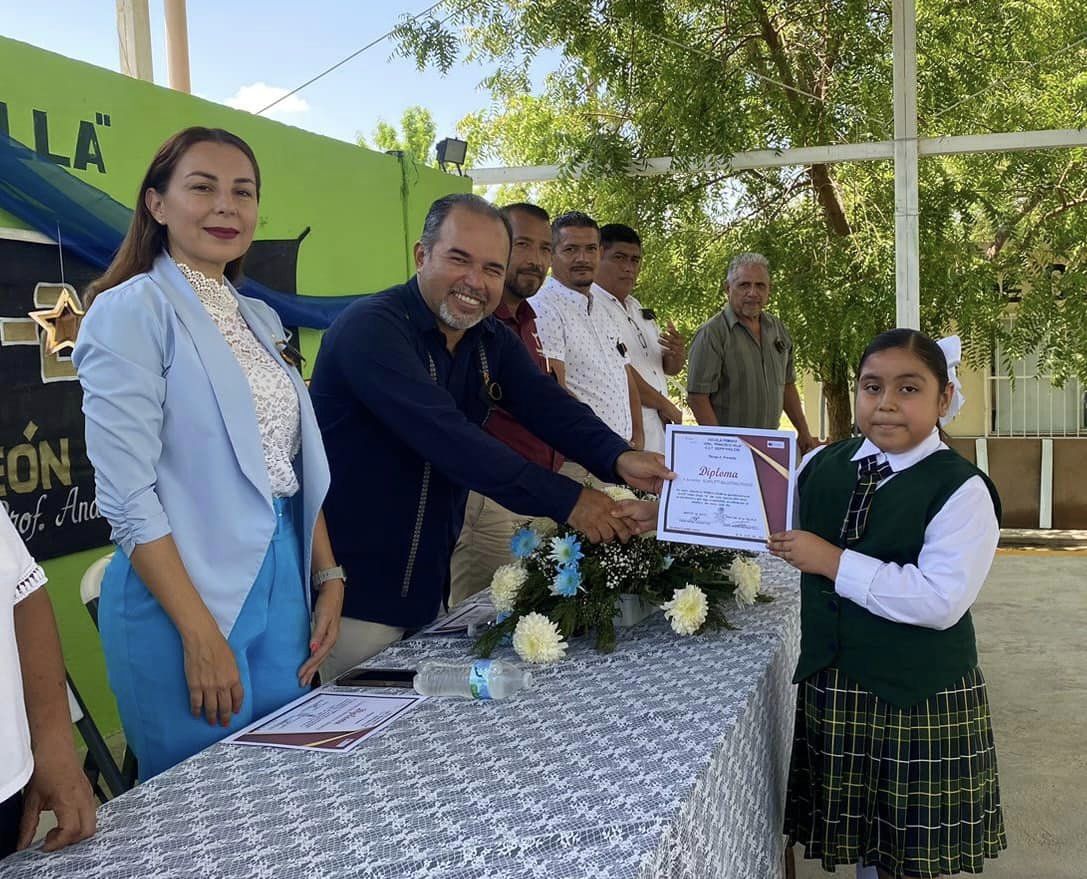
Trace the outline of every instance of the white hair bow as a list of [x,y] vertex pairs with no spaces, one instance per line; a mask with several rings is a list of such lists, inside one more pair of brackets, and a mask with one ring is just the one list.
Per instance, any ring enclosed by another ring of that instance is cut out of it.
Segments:
[[957,367],[961,364],[962,356],[962,350],[961,339],[956,335],[952,335],[939,340],[937,343],[944,355],[947,365],[949,381],[953,389],[953,394],[946,414],[940,417],[939,423],[943,428],[953,420],[966,402],[957,373]]

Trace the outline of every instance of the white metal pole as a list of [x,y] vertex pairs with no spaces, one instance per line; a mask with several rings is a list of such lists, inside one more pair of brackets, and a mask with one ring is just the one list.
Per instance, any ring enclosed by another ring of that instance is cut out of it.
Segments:
[[[774,150],[753,150],[707,159],[684,167],[683,173],[690,174],[812,164],[889,160],[894,159],[894,142],[889,140],[854,144],[825,145]],[[1027,131],[921,138],[917,140],[919,157],[946,155],[1087,147],[1087,128],[1054,130]],[[475,185],[483,186],[500,184],[546,182],[560,178],[562,167],[557,164],[545,165],[473,168],[470,174]],[[624,171],[629,176],[657,176],[681,173],[672,157],[655,157],[641,161]],[[568,171],[574,179],[583,178],[587,172],[584,166]]]
[[153,68],[150,21],[148,0],[116,0],[117,28],[121,72],[131,77],[147,81],[153,81]]
[[897,326],[920,329],[919,285],[918,164],[916,49],[916,16],[914,0],[892,0],[894,132],[896,303]]
[[191,93],[187,28],[186,0],[164,0],[165,23],[168,63],[169,85],[173,89],[187,93]]

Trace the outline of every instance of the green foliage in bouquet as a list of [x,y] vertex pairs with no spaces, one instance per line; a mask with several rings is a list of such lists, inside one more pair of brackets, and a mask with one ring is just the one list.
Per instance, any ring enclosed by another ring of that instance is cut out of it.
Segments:
[[717,628],[733,628],[724,614],[724,604],[730,597],[744,604],[771,600],[758,595],[759,569],[746,553],[685,544],[662,543],[647,535],[624,544],[618,542],[589,544],[571,527],[562,524],[549,534],[528,526],[515,533],[511,546],[517,561],[496,571],[491,587],[492,599],[499,613],[498,622],[475,641],[474,653],[485,658],[517,629],[519,620],[531,613],[542,614],[554,623],[563,639],[595,632],[597,651],[612,652],[616,642],[614,619],[620,594],[634,595],[652,606],[665,608],[675,632],[686,635]]

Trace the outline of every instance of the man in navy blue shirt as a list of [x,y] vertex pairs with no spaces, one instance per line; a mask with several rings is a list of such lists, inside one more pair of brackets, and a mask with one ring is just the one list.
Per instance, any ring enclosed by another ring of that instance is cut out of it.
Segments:
[[432,205],[414,252],[417,275],[407,282],[349,305],[326,333],[313,372],[311,392],[329,459],[332,481],[324,510],[333,546],[349,580],[339,641],[321,671],[325,680],[436,618],[448,588],[450,556],[461,528],[467,490],[487,495],[517,513],[569,523],[592,540],[627,539],[636,529],[618,515],[610,498],[523,458],[480,428],[493,405],[500,404],[529,430],[606,482],[624,481],[636,487],[658,491],[663,479],[672,477],[660,455],[636,451],[537,367],[516,335],[490,316],[500,301],[510,249],[509,224],[493,206],[474,195],[445,196]]

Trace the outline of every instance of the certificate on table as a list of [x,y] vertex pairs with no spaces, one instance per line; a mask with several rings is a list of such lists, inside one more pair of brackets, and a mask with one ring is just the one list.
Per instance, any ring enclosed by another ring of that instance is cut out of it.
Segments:
[[295,700],[274,713],[227,737],[224,742],[232,744],[337,752],[350,751],[418,705],[425,697],[417,695],[376,694],[336,688],[321,688]]
[[475,601],[459,605],[418,634],[422,636],[458,634],[466,634],[471,625],[481,625],[495,620],[496,611],[489,598],[482,598]]
[[796,436],[791,432],[743,428],[671,425],[666,427],[665,462],[678,476],[665,484],[659,503],[657,538],[663,540],[761,552],[766,552],[768,535],[788,529],[792,521],[796,460]]

